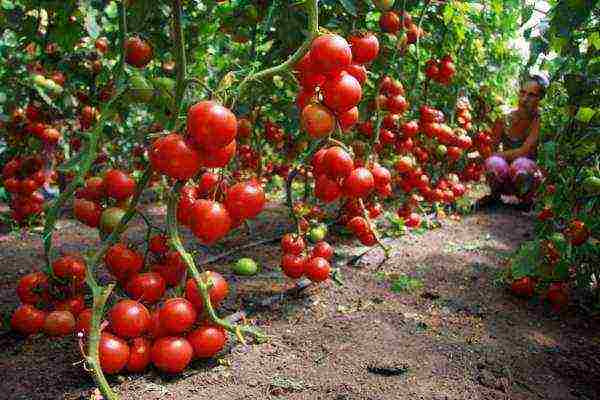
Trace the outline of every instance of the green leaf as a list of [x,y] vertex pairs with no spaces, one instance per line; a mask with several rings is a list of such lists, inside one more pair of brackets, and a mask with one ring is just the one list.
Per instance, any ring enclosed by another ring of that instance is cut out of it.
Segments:
[[357,12],[356,7],[354,3],[354,0],[339,0],[342,5],[347,12],[353,16],[357,17]]
[[391,290],[396,293],[405,292],[410,292],[419,289],[423,287],[423,283],[420,279],[412,278],[403,274],[394,281],[391,286]]
[[14,3],[12,1],[8,0],[2,0],[1,5],[4,10],[13,10],[15,7]]

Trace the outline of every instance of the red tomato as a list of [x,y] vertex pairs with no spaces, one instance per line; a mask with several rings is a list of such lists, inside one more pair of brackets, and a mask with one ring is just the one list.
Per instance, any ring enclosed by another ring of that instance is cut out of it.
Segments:
[[67,311],[53,311],[48,314],[45,320],[43,328],[44,332],[49,336],[64,336],[69,334],[73,332],[75,328],[76,324],[75,318],[71,312]]
[[339,114],[338,115],[338,122],[339,120],[341,130],[344,132],[348,131],[352,127],[358,122],[359,114],[358,107],[354,107],[344,112]]
[[81,283],[85,280],[86,274],[86,269],[85,260],[81,256],[75,255],[66,255],[57,259],[56,259],[52,265],[52,269],[55,276],[62,279],[72,280]]
[[112,169],[106,172],[103,182],[106,189],[106,193],[111,197],[117,200],[122,200],[126,199],[134,194],[136,184],[134,179],[128,174],[122,171],[114,169]]
[[116,336],[106,332],[102,332],[99,344],[99,359],[101,368],[104,373],[111,374],[117,373],[124,369],[129,359],[130,353],[130,349],[127,343],[122,339]]
[[192,346],[194,351],[194,356],[197,358],[210,358],[214,356],[223,349],[227,339],[226,333],[221,327],[206,325],[198,328],[188,334],[187,339]]
[[330,263],[324,258],[320,257],[313,257],[306,261],[304,268],[306,276],[313,282],[321,282],[327,280],[331,271]]
[[76,219],[80,221],[86,225],[94,228],[99,226],[103,210],[100,204],[89,200],[76,198],[73,202],[73,213]]
[[532,297],[535,292],[536,282],[530,277],[524,277],[513,281],[511,285],[511,289],[514,294],[518,296],[527,297]]
[[311,257],[313,258],[318,257],[323,258],[329,261],[331,260],[334,254],[334,251],[332,246],[326,242],[325,241],[321,241],[317,243],[316,244],[311,253]]
[[300,118],[301,127],[305,131],[314,139],[325,137],[332,133],[335,127],[335,117],[327,108],[319,104],[308,104],[302,111]]
[[380,26],[383,31],[389,33],[397,33],[400,29],[401,23],[400,18],[397,13],[393,11],[389,11],[384,13],[380,16],[379,23]]
[[282,237],[281,244],[282,249],[284,254],[300,255],[306,246],[304,239],[300,236],[292,233],[287,233]]
[[22,303],[29,304],[35,304],[48,298],[48,277],[42,272],[33,272],[22,277],[19,281],[17,289],[17,294]]
[[120,301],[113,306],[109,313],[109,318],[111,329],[116,335],[122,338],[131,338],[138,337],[145,333],[150,326],[150,313],[144,305],[134,300],[125,299]]
[[323,103],[328,107],[337,113],[345,112],[358,105],[362,96],[362,90],[360,84],[355,77],[343,71],[338,74],[326,80],[322,87],[323,99]]
[[156,235],[151,237],[148,243],[148,247],[151,252],[157,255],[161,255],[169,251],[168,239],[165,235],[159,234],[161,235]]
[[199,172],[201,165],[201,157],[198,151],[187,143],[182,136],[174,133],[159,138],[153,143],[149,153],[149,157],[152,167],[159,172],[179,180],[186,180],[194,176]]
[[368,63],[372,61],[377,57],[379,50],[379,43],[377,37],[371,31],[360,35],[353,35],[348,39],[351,46],[352,56],[353,61],[360,64]]
[[128,64],[138,68],[143,68],[152,60],[153,54],[152,48],[149,43],[138,37],[133,37],[128,39],[125,45],[126,49],[125,60]]
[[188,132],[196,145],[206,151],[224,147],[231,143],[236,138],[237,132],[237,120],[234,114],[227,108],[213,101],[202,101],[190,107],[188,111],[187,122],[187,126]]
[[25,335],[34,334],[40,332],[44,326],[46,318],[46,314],[42,311],[29,304],[23,304],[16,309],[13,314],[11,320],[11,328],[16,331]]
[[230,187],[227,192],[224,204],[229,214],[234,220],[241,221],[254,218],[263,210],[266,202],[266,197],[261,185],[253,181],[246,182],[240,182]]
[[327,150],[323,157],[323,163],[325,171],[328,177],[335,180],[344,178],[349,175],[354,169],[354,163],[351,156],[343,149],[337,146],[333,146]]
[[375,186],[373,175],[367,168],[360,167],[353,170],[349,176],[344,180],[343,189],[346,196],[357,198],[365,198],[372,192]]
[[287,276],[294,279],[298,279],[304,275],[305,268],[306,258],[300,255],[288,254],[283,255],[281,262],[281,266],[284,273]]
[[200,199],[196,201],[190,211],[191,215],[191,228],[195,236],[201,240],[205,244],[210,245],[215,243],[229,233],[232,223],[231,218],[227,210],[221,203],[209,200]]
[[329,178],[324,174],[319,176],[318,176],[315,182],[315,187],[314,192],[316,197],[320,200],[325,203],[330,203],[335,201],[342,196],[342,189],[336,181]]
[[160,319],[160,323],[169,334],[179,334],[188,330],[195,323],[197,316],[197,312],[191,302],[184,298],[171,298],[165,302],[160,311],[159,317]]
[[156,340],[153,345],[151,351],[151,359],[154,365],[160,370],[167,373],[178,373],[182,371],[187,367],[193,356],[194,351],[192,346],[186,339],[179,337],[164,337]]
[[[210,300],[213,307],[217,307],[228,295],[228,286],[227,282],[219,272],[210,271],[206,271],[201,274],[203,281],[208,281],[210,286],[208,291]],[[199,290],[195,280],[191,277],[186,284],[186,296],[199,312],[203,309],[203,301]]]
[[175,251],[170,251],[165,255],[163,264],[155,265],[150,269],[160,274],[164,280],[167,286],[174,286],[180,284],[186,275],[187,265],[178,252],[174,250]]
[[347,66],[352,62],[352,51],[350,46],[344,38],[338,35],[332,34],[326,34],[318,37],[311,43],[310,58],[313,70],[322,74],[326,74],[341,70]]
[[152,342],[148,339],[141,337],[133,339],[130,347],[130,351],[129,358],[127,362],[126,367],[127,371],[132,372],[143,372],[147,367],[150,363],[151,359],[151,350]]
[[124,281],[136,274],[143,268],[143,256],[135,251],[129,248],[124,243],[117,243],[109,248],[105,255],[105,263],[110,272],[120,281]]
[[85,303],[83,295],[79,295],[74,297],[60,301],[55,304],[55,310],[68,311],[75,317],[78,317],[85,308]]
[[151,304],[155,303],[162,298],[166,290],[166,282],[160,274],[156,272],[148,272],[144,273],[138,274],[127,280],[126,289],[128,295],[135,300]]
[[226,166],[232,159],[236,152],[237,143],[235,139],[227,145],[223,147],[218,148],[209,150],[199,150],[200,162],[201,166],[207,168],[222,168]]

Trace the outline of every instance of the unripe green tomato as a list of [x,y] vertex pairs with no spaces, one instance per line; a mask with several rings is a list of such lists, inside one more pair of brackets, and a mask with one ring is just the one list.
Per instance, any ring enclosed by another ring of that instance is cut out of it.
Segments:
[[394,5],[395,0],[374,0],[373,2],[376,7],[377,8],[382,11],[386,11],[391,9]]
[[130,78],[129,83],[129,88],[127,94],[129,100],[133,102],[140,103],[147,103],[151,101],[154,95],[154,89],[141,74],[135,74]]
[[115,229],[122,219],[126,212],[122,209],[117,207],[110,207],[103,211],[101,215],[99,227],[100,231],[105,234],[109,234]]
[[444,145],[441,144],[436,147],[436,155],[441,158],[445,156],[447,153],[447,147]]
[[328,232],[327,227],[322,224],[320,225],[312,228],[309,232],[309,238],[311,242],[316,243],[320,241],[324,240]]
[[233,269],[234,273],[238,275],[250,276],[256,274],[258,270],[258,266],[256,262],[250,258],[241,258],[234,264]]

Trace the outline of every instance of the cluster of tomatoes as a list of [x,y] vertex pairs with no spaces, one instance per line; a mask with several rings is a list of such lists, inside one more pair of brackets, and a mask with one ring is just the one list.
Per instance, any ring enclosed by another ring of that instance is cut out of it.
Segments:
[[[382,13],[379,20],[379,25],[383,32],[394,34],[406,30],[406,44],[412,44],[416,43],[418,39],[424,35],[423,29],[413,22],[412,17],[408,12],[399,13],[395,11],[387,11]],[[389,10],[390,7],[385,6],[384,9]]]
[[446,55],[440,60],[434,59],[430,59],[426,62],[426,66],[425,73],[428,79],[435,81],[443,85],[449,85],[452,81],[452,79],[456,71],[451,55]]
[[44,168],[44,161],[39,157],[35,156],[23,157],[15,157],[9,160],[4,166],[2,170],[3,182],[5,188],[11,195],[10,207],[11,207],[13,220],[20,224],[25,223],[32,217],[41,214],[44,208],[45,197],[39,190],[45,183],[55,181],[57,176],[55,172]]
[[349,39],[350,43],[340,36],[333,34],[321,35],[314,40],[309,51],[295,67],[301,87],[296,103],[301,111],[300,123],[303,129],[312,138],[316,139],[326,137],[332,133],[338,123],[341,131],[348,131],[358,120],[359,114],[357,106],[362,96],[362,90],[361,85],[366,81],[367,73],[364,64],[372,61],[377,57],[379,50],[378,38],[371,33],[352,35]]
[[38,333],[42,331],[49,336],[62,336],[70,334],[76,330],[77,318],[84,319],[91,315],[91,310],[85,311],[85,303],[83,293],[86,274],[86,266],[83,258],[75,254],[67,254],[55,260],[48,273],[37,271],[24,276],[18,281],[17,294],[22,304],[14,312],[11,319],[11,326],[14,330],[26,335]]
[[[178,373],[185,369],[193,358],[211,358],[222,349],[227,339],[225,330],[202,319],[204,304],[196,283],[192,278],[185,283],[185,297],[165,298],[167,288],[183,283],[187,267],[177,252],[169,250],[166,238],[162,234],[151,237],[148,245],[153,261],[149,267],[144,267],[144,256],[121,242],[109,247],[104,259],[105,265],[129,297],[116,302],[108,313],[108,320],[101,324],[102,331],[99,346],[99,357],[102,370],[106,373],[115,373],[123,371],[142,372],[152,363],[159,369],[168,373]],[[16,292],[23,304],[14,311],[10,324],[14,330],[27,335],[42,332],[50,336],[63,336],[76,333],[82,337],[88,334],[93,310],[86,308],[82,292],[86,274],[86,263],[79,255],[66,255],[57,259],[52,265],[50,273],[34,272],[21,278]],[[220,274],[207,270],[201,277],[210,286],[209,295],[212,306],[216,307],[228,294],[228,284]],[[154,307],[151,312],[148,307]]]
[[284,235],[281,241],[281,246],[283,253],[281,260],[281,268],[285,275],[293,279],[297,279],[305,276],[313,282],[322,282],[329,278],[331,271],[331,267],[330,263],[334,254],[334,250],[332,246],[325,241],[321,240],[315,244],[310,252],[308,251],[304,237],[299,234],[288,233]]
[[128,201],[135,192],[136,182],[130,174],[118,169],[110,169],[105,172],[103,176],[92,176],[85,181],[85,185],[76,192],[76,197],[73,203],[73,212],[76,219],[88,226],[95,228],[99,228],[102,233],[109,234],[117,226],[124,214],[127,207]]

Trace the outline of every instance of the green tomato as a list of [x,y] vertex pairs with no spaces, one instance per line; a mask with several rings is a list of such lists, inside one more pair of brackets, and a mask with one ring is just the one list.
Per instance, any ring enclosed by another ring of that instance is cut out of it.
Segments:
[[258,270],[258,266],[256,262],[249,258],[241,258],[234,264],[233,269],[234,273],[238,275],[250,276],[256,274]]
[[439,158],[444,157],[447,153],[447,147],[444,145],[441,144],[436,147],[436,153]]
[[320,225],[311,229],[309,233],[309,238],[311,242],[315,243],[324,240],[328,232],[327,227],[323,224]]
[[154,91],[153,87],[149,84],[143,76],[139,74],[135,74],[130,78],[129,83],[129,88],[127,94],[130,101],[138,103],[148,103],[152,100],[154,95]]
[[559,232],[555,232],[555,233],[551,235],[550,239],[555,245],[559,245],[565,243],[566,243],[566,239],[564,235],[563,234]]
[[377,8],[382,11],[385,11],[389,10],[393,7],[395,0],[374,0],[373,2],[376,7]]
[[100,231],[105,234],[110,234],[117,226],[120,222],[126,212],[122,209],[117,207],[110,207],[103,211],[101,215],[99,227]]

